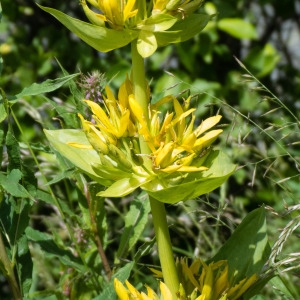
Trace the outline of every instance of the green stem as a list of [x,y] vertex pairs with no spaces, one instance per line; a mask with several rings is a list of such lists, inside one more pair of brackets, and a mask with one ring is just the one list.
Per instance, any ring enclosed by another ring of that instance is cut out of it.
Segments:
[[147,94],[147,89],[145,73],[145,69],[144,60],[142,56],[138,53],[137,48],[137,40],[134,40],[131,45],[132,63],[132,71],[134,90],[134,95],[136,100],[140,105],[142,108],[144,112],[144,116],[147,120],[147,123],[149,119],[148,110],[149,100]]
[[179,289],[179,281],[172,248],[168,227],[166,216],[165,206],[164,203],[158,201],[150,197],[150,202],[153,220],[154,227],[155,231],[158,250],[164,281],[170,290],[174,299],[176,299],[176,293]]
[[7,278],[13,294],[14,299],[17,300],[21,300],[22,298],[21,292],[13,270],[12,264],[7,255],[7,254],[2,237],[2,234],[0,230],[0,269],[2,272]]
[[[172,293],[174,299],[176,299],[176,293],[179,289],[179,283],[178,276],[173,255],[172,247],[166,217],[166,213],[164,203],[158,201],[150,197],[150,202],[153,219],[153,222],[155,231],[158,250],[164,281]],[[135,99],[143,109],[143,116],[149,125],[149,114],[148,109],[149,103],[149,99],[147,95],[147,86],[146,82],[144,60],[138,52],[137,49],[137,42],[136,40],[131,43],[132,63],[132,73]],[[140,146],[142,154],[152,154],[143,136],[140,136]],[[152,166],[150,159],[145,156],[144,163],[146,167],[150,170]]]
[[[139,103],[143,110],[143,116],[149,125],[149,113],[148,108],[150,100],[147,95],[147,84],[145,74],[145,69],[144,60],[142,56],[138,53],[137,48],[137,40],[135,40],[131,43],[132,65],[132,77],[134,93],[135,100]],[[146,155],[151,153],[151,152],[147,144],[142,135],[140,135],[139,140],[140,147],[141,153]],[[144,165],[151,171],[151,160],[145,156],[144,161]]]

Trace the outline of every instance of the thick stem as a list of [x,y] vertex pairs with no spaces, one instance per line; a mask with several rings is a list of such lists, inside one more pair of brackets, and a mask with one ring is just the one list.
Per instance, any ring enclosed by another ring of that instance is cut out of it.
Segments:
[[[164,203],[158,201],[150,197],[151,208],[159,255],[164,281],[172,293],[174,299],[176,299],[176,293],[179,289],[179,283],[178,276],[173,255],[172,247],[166,218],[166,213]],[[138,52],[137,49],[137,42],[136,40],[131,43],[132,63],[132,71],[135,100],[139,103],[143,110],[143,116],[149,125],[149,114],[148,109],[149,103],[149,99],[147,95],[147,86],[146,82],[144,60]],[[142,154],[150,154],[151,152],[143,136],[140,136],[140,146]],[[151,160],[146,158],[145,157],[144,162],[147,168],[151,169]]]
[[164,203],[158,201],[150,197],[150,202],[153,220],[154,227],[155,231],[158,250],[163,276],[164,281],[170,290],[174,299],[176,299],[176,293],[179,289],[179,281],[177,271],[175,264],[169,232],[167,223],[165,207]]
[[134,40],[131,45],[132,63],[132,71],[134,90],[134,95],[136,100],[140,105],[143,109],[144,113],[144,116],[148,122],[149,118],[148,111],[149,100],[147,94],[147,89],[145,73],[145,69],[144,60],[142,56],[138,53],[137,48],[137,40]]
[[[137,48],[137,40],[135,40],[131,43],[132,65],[132,78],[134,93],[135,100],[139,103],[143,110],[143,117],[149,125],[149,113],[148,109],[149,103],[149,99],[147,93],[147,84],[145,74],[145,69],[144,60],[142,56],[138,53]],[[140,149],[142,154],[146,155],[151,153],[150,149],[142,135],[140,135],[139,139]],[[144,165],[151,171],[151,160],[145,156],[144,159]]]

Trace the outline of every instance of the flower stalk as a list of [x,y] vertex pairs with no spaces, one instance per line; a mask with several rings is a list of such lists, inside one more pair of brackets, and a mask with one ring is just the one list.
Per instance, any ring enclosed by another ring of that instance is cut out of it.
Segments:
[[[164,281],[169,288],[172,294],[174,299],[179,288],[179,281],[176,268],[171,244],[170,235],[168,229],[167,218],[164,203],[150,197],[151,210],[155,232],[159,256],[163,274]],[[143,110],[145,121],[149,124],[149,115],[148,111],[149,101],[147,94],[147,88],[145,74],[144,58],[137,52],[137,39],[131,43],[132,61],[132,66],[134,93],[135,98]],[[150,154],[151,151],[143,136],[140,136],[140,146],[142,154]],[[145,157],[144,162],[147,167],[151,167],[151,160]]]
[[158,201],[150,196],[150,202],[153,221],[155,231],[156,239],[158,250],[163,276],[164,281],[170,290],[174,299],[176,299],[176,294],[179,289],[179,281],[172,248],[171,243],[168,227],[166,216],[165,206],[164,203]]

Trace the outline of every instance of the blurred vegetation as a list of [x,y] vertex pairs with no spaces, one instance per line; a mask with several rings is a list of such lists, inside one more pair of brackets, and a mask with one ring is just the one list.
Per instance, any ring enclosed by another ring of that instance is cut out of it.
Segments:
[[[271,243],[275,243],[281,231],[297,214],[297,210],[288,208],[299,205],[300,191],[299,177],[300,153],[299,146],[300,126],[300,1],[236,0],[222,1],[216,0],[205,4],[203,11],[217,14],[204,31],[192,40],[159,50],[146,61],[154,102],[166,93],[174,92],[183,97],[193,93],[199,119],[219,110],[223,116],[223,128],[225,132],[218,143],[239,166],[238,170],[225,185],[203,198],[168,207],[171,228],[172,239],[179,254],[209,259],[231,234],[235,227],[248,212],[262,205],[269,207],[268,226]],[[32,0],[1,0],[3,14],[0,26],[0,53],[4,62],[0,80],[0,86],[9,98],[33,83],[64,76],[63,69],[70,74],[81,72],[85,74],[97,70],[105,74],[108,82],[113,78],[116,87],[130,70],[129,54],[124,49],[106,53],[98,53],[82,42],[53,18],[39,9]],[[75,247],[68,238],[66,223],[74,232],[80,248],[91,247],[90,260],[94,262],[98,260],[86,223],[88,216],[79,217],[85,204],[85,196],[76,184],[77,175],[63,159],[56,160],[48,147],[42,128],[78,127],[76,114],[81,108],[73,101],[68,89],[65,87],[44,96],[25,97],[13,105],[13,112],[20,125],[13,121],[14,132],[19,143],[24,166],[34,173],[39,190],[48,191],[47,181],[54,179],[51,186],[52,191],[66,206],[64,219],[55,205],[38,199],[30,205],[29,214],[32,227],[41,231],[55,233],[54,239],[61,249],[71,249]],[[55,291],[58,286],[67,289],[69,281],[77,281],[77,288],[89,290],[89,286],[80,281],[78,273],[61,265],[54,256],[44,257],[40,248],[32,242],[31,251],[35,263],[34,274],[35,290],[48,290],[60,294],[69,293],[65,290]],[[104,243],[109,248],[108,259],[113,263],[124,225],[124,216],[128,209],[129,198],[118,201],[108,200],[104,203],[107,212],[106,221],[108,236],[103,237]],[[77,1],[57,2],[46,0],[35,1],[44,6],[53,7],[78,18],[86,19]],[[134,274],[136,282],[149,280],[145,274],[150,274],[146,266],[158,264],[151,252],[139,259],[139,268]],[[282,274],[295,299],[300,296],[300,289],[295,285],[300,276],[298,269]],[[290,253],[299,252],[299,228],[295,229],[284,246],[283,257]],[[0,299],[10,299],[7,282],[0,273]],[[152,230],[150,225],[144,232],[137,246],[151,245]],[[286,299],[268,287],[264,292],[266,299]],[[6,170],[8,158],[4,148],[1,172]],[[132,251],[123,260],[131,260],[136,251]],[[3,122],[4,132],[8,132],[8,124]],[[34,159],[38,159],[40,166],[35,165]],[[35,155],[30,154],[29,143]],[[83,95],[77,90],[78,99]]]

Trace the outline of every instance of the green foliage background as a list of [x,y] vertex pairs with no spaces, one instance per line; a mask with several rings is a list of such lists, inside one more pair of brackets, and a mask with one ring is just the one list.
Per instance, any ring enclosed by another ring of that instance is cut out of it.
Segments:
[[[300,189],[299,180],[299,161],[300,53],[300,2],[295,0],[277,1],[258,0],[254,1],[239,0],[217,1],[207,2],[205,7],[208,12],[217,12],[216,16],[202,33],[189,42],[160,49],[146,61],[147,70],[154,101],[171,92],[184,97],[189,94],[196,95],[193,99],[199,118],[221,110],[224,132],[218,145],[240,166],[232,178],[219,189],[200,199],[168,207],[172,239],[178,254],[207,259],[213,256],[246,214],[261,205],[269,207],[268,224],[271,246],[276,242],[282,228],[299,216],[294,206],[299,204]],[[83,109],[80,103],[82,91],[69,81],[61,89],[48,90],[46,95],[29,96],[22,90],[30,85],[80,72],[86,73],[99,69],[116,88],[130,69],[129,48],[106,53],[99,53],[87,46],[49,15],[39,9],[32,0],[1,0],[3,14],[0,26],[0,51],[3,61],[0,77],[0,86],[9,100],[18,93],[20,99],[13,104],[11,113],[1,112],[1,212],[1,230],[8,235],[10,241],[18,241],[18,249],[25,249],[23,253],[18,254],[20,259],[28,259],[29,252],[25,251],[28,238],[34,266],[33,291],[40,291],[39,296],[55,294],[58,298],[67,293],[69,281],[76,282],[72,297],[76,300],[77,289],[89,296],[91,282],[99,280],[101,276],[101,265],[92,236],[88,207],[83,192],[88,183],[62,158],[55,159],[43,133],[42,128],[75,128],[79,126],[76,114]],[[127,243],[121,238],[126,212],[135,213],[129,205],[129,198],[94,202],[92,197],[92,205],[103,207],[107,212],[106,216],[96,215],[99,235],[107,248],[108,260],[117,266],[123,266],[125,260],[134,260],[134,255],[140,255],[138,268],[134,273],[134,282],[150,282],[147,266],[157,265],[158,261],[152,253],[153,237],[152,227],[148,224],[143,232],[137,232],[133,248],[119,247]],[[55,8],[78,18],[86,19],[77,1],[59,2],[40,0],[39,4]],[[299,269],[281,275],[291,293],[289,300],[300,297],[300,290],[295,284],[299,278]],[[284,245],[283,258],[289,253],[299,252],[299,230],[295,228]],[[0,299],[10,299],[7,282],[0,273]],[[75,252],[80,256],[87,247],[91,249],[88,253],[88,266],[83,266],[73,258]],[[262,293],[266,299],[285,299],[280,292],[267,288]],[[91,279],[87,270],[89,265],[97,269],[97,278]],[[15,214],[19,216],[18,227],[4,216]],[[11,189],[10,181],[17,185],[18,189]],[[292,213],[287,213],[289,207],[293,207]],[[22,271],[24,278],[31,276]],[[24,239],[19,239],[25,229]],[[256,82],[255,76],[264,86]],[[142,216],[140,222],[147,223]],[[73,232],[73,240],[68,237]],[[282,271],[289,266],[281,266]],[[245,67],[254,75],[246,72]],[[99,292],[103,285],[100,281]],[[239,64],[235,57],[244,64]],[[60,80],[57,87],[63,84]],[[5,98],[2,94],[2,104]]]

